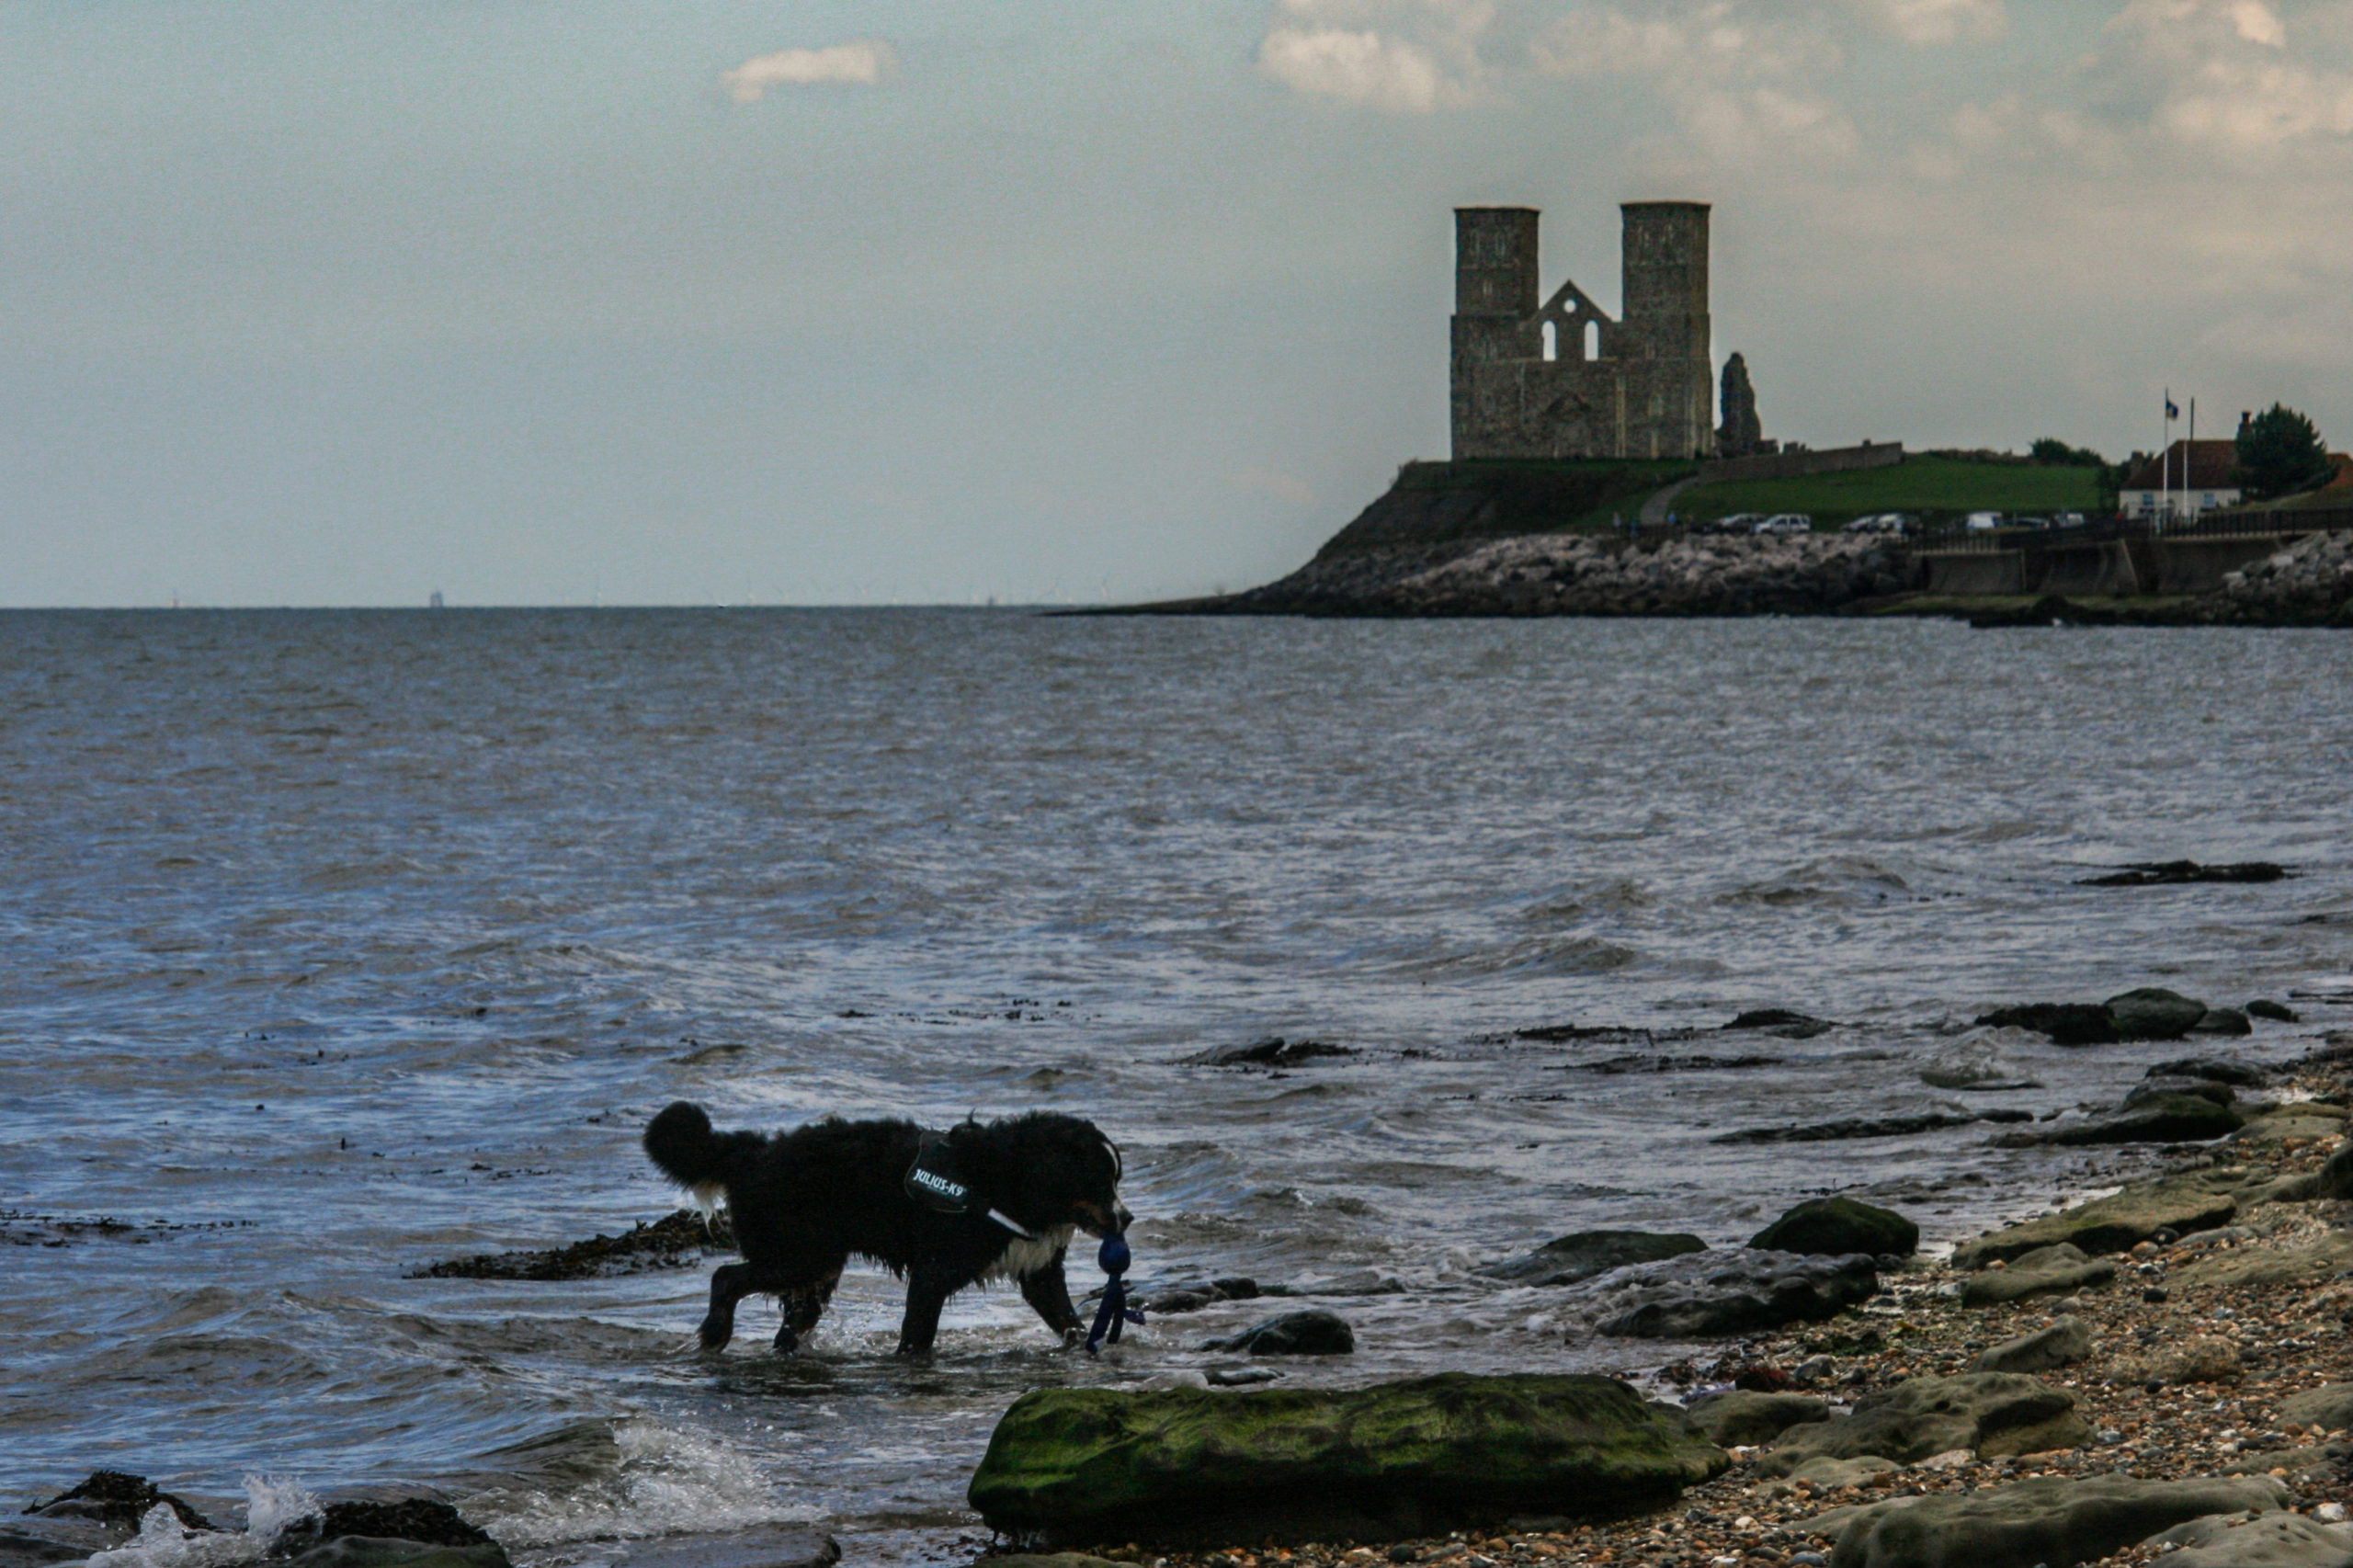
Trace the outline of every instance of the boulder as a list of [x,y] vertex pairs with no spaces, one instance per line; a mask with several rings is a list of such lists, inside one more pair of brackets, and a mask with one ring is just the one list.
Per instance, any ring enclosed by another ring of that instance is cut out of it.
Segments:
[[1315,1309],[1282,1314],[1264,1321],[1227,1338],[1207,1341],[1199,1347],[1203,1351],[1267,1356],[1283,1355],[1324,1356],[1351,1354],[1355,1347],[1353,1331],[1345,1319],[1328,1310]]
[[1788,1323],[1827,1319],[1877,1293],[1877,1260],[1867,1254],[1828,1258],[1745,1248],[1736,1252],[1699,1254],[1622,1269],[1596,1288],[1597,1332],[1620,1337],[1706,1339],[1770,1328]]
[[2244,1126],[2244,1119],[2234,1109],[2194,1094],[2161,1093],[2100,1117],[2044,1131],[2006,1134],[1995,1141],[2005,1147],[2103,1145],[2128,1142],[2178,1142],[2209,1141],[2225,1136]]
[[1806,1395],[1735,1390],[1700,1397],[1686,1408],[1687,1424],[1720,1447],[1752,1446],[1767,1443],[1793,1426],[1831,1419],[1826,1401]]
[[2210,1514],[2279,1509],[2287,1489],[2270,1477],[2157,1482],[2110,1475],[2082,1479],[2042,1478],[1973,1492],[1895,1500],[1855,1511],[1829,1560],[1833,1568],[2065,1568],[2106,1557],[2172,1526]]
[[1982,1372],[1913,1378],[1860,1400],[1850,1416],[1791,1427],[1756,1460],[1761,1475],[1786,1475],[1814,1458],[1850,1459],[1869,1454],[1907,1464],[1960,1449],[1988,1457],[2080,1447],[2092,1441],[2092,1428],[2074,1411],[2074,1395],[2029,1376]]
[[2161,1339],[2154,1349],[2117,1358],[2107,1370],[2119,1382],[2165,1385],[2236,1381],[2242,1372],[2241,1353],[2235,1342],[2217,1336],[2193,1335]]
[[2188,1058],[2152,1065],[2143,1074],[2146,1079],[2185,1078],[2208,1080],[2241,1088],[2260,1086],[2268,1081],[2268,1074],[2263,1068],[2244,1062],[2217,1058]]
[[1312,1061],[1358,1055],[1357,1049],[1308,1040],[1288,1040],[1280,1037],[1268,1036],[1244,1045],[1211,1049],[1179,1059],[1177,1064],[1279,1068],[1298,1066]]
[[1767,1030],[1779,1037],[1796,1040],[1809,1039],[1837,1027],[1835,1023],[1786,1009],[1768,1008],[1745,1011],[1722,1027],[1725,1030]]
[[2179,1077],[2159,1077],[2152,1075],[2128,1091],[2120,1105],[2130,1108],[2161,1096],[2185,1095],[2207,1099],[2220,1106],[2233,1106],[2237,1098],[2237,1089],[2230,1085],[2201,1078]]
[[2093,1343],[2089,1329],[2079,1320],[2071,1316],[2058,1318],[2043,1329],[1985,1349],[1971,1361],[1970,1370],[2029,1374],[2046,1371],[2082,1361],[2089,1356]]
[[2108,999],[2103,1005],[2111,1020],[2117,1039],[2123,1040],[2159,1040],[2183,1038],[2200,1023],[2209,1010],[2205,1004],[2164,988],[2147,987],[2135,989]]
[[58,1496],[28,1506],[23,1512],[43,1517],[84,1519],[122,1530],[135,1530],[150,1510],[159,1504],[168,1506],[184,1528],[210,1531],[219,1528],[182,1498],[158,1490],[142,1476],[100,1469]]
[[1043,1389],[1023,1395],[1003,1416],[970,1486],[969,1500],[989,1526],[1027,1545],[1110,1540],[1162,1543],[1403,1538],[1524,1515],[1598,1517],[1671,1502],[1685,1487],[1722,1472],[1729,1457],[1684,1428],[1679,1412],[1646,1403],[1624,1383],[1596,1376],[1537,1375],[1483,1377],[1451,1373],[1354,1390],[1288,1388],[1233,1394],[1186,1388],[1131,1392],[1098,1388]]
[[1706,1250],[1706,1244],[1696,1235],[1621,1231],[1586,1231],[1561,1237],[1522,1256],[1479,1269],[1486,1277],[1533,1286],[1554,1286],[1576,1283],[1626,1265],[1655,1261]]
[[841,1556],[840,1545],[832,1536],[805,1527],[778,1526],[699,1536],[677,1536],[599,1543],[596,1557],[609,1561],[614,1568],[830,1568]]
[[1956,1268],[1979,1269],[1991,1261],[2016,1258],[2042,1246],[2066,1242],[2093,1256],[2127,1251],[2162,1230],[2179,1235],[2216,1228],[2228,1222],[2238,1211],[2235,1199],[2199,1176],[2190,1176],[2135,1187],[1977,1238],[1956,1248],[1952,1260]]
[[1790,1471],[1784,1479],[1792,1482],[1809,1482],[1819,1489],[1831,1490],[1863,1483],[1874,1476],[1887,1473],[1904,1468],[1895,1461],[1870,1454],[1849,1459],[1819,1457],[1806,1460]]
[[2303,1245],[2282,1247],[2253,1247],[2214,1251],[2178,1269],[2176,1276],[2181,1283],[2238,1289],[2314,1283],[2335,1278],[2353,1266],[2353,1233],[2336,1230]]
[[2353,1382],[2336,1382],[2289,1396],[2279,1404],[2279,1421],[2308,1427],[2316,1426],[2328,1432],[2353,1427]]
[[2292,1023],[2300,1021],[2300,1016],[2292,1009],[2279,1002],[2268,999],[2255,999],[2246,1003],[2243,1010],[2252,1017],[2279,1022]]
[[286,1560],[286,1568],[511,1568],[506,1552],[497,1543],[466,1546],[424,1542],[391,1538],[343,1535],[324,1541]]
[[2089,1004],[2028,1004],[1999,1008],[1975,1018],[1976,1025],[2001,1028],[2018,1028],[2042,1034],[2059,1046],[2075,1046],[2112,1043],[2120,1038],[2113,1019],[2106,1007]]
[[1747,1244],[1753,1248],[1813,1256],[1840,1256],[1861,1253],[1883,1256],[1907,1256],[1917,1251],[1918,1225],[1893,1211],[1842,1198],[1824,1198],[1802,1201],[1751,1239]]
[[2040,1295],[2063,1295],[2112,1283],[2118,1267],[2111,1260],[2092,1260],[2074,1244],[2060,1243],[2022,1255],[2001,1269],[1985,1269],[1962,1280],[1960,1289],[1960,1301],[1964,1307],[1982,1307],[2018,1301]]
[[2143,1544],[2176,1553],[2163,1558],[2168,1568],[2343,1568],[2353,1560],[2353,1524],[2325,1524],[2292,1512],[2276,1511],[2248,1520],[2244,1514],[2209,1515],[2159,1533]]
[[2209,1009],[2190,1031],[2195,1034],[2225,1037],[2252,1034],[2252,1023],[2248,1015],[2241,1010],[2224,1007]]
[[2353,1138],[2349,1138],[2335,1151],[2315,1176],[2314,1196],[2319,1199],[2339,1200],[2353,1199]]

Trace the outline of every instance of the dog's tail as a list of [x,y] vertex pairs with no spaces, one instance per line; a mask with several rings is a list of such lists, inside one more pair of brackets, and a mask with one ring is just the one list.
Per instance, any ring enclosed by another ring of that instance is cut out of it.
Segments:
[[766,1142],[757,1132],[716,1132],[705,1111],[694,1104],[679,1100],[664,1108],[650,1123],[642,1140],[647,1153],[657,1168],[681,1187],[688,1189],[707,1207],[714,1203],[734,1174],[740,1159]]

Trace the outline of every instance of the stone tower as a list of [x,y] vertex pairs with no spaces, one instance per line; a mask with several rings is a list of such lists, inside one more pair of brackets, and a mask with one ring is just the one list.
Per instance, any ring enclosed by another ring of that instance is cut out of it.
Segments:
[[1451,336],[1450,407],[1453,457],[1684,459],[1707,455],[1713,446],[1707,204],[1644,201],[1621,208],[1622,320],[1611,320],[1572,281],[1539,302],[1537,210],[1522,207],[1457,210],[1457,289]]

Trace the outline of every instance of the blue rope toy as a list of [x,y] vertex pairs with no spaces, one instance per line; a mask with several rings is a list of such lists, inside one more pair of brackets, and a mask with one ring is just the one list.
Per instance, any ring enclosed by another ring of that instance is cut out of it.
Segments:
[[1144,1324],[1144,1312],[1126,1307],[1126,1291],[1122,1276],[1131,1264],[1131,1251],[1123,1236],[1115,1233],[1105,1237],[1098,1251],[1098,1264],[1108,1278],[1098,1310],[1085,1346],[1089,1354],[1097,1353],[1103,1342],[1119,1343],[1124,1323]]

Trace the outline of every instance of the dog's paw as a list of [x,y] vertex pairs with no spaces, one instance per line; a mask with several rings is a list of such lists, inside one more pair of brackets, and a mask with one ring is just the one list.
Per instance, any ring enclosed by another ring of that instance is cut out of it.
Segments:
[[706,1320],[698,1329],[698,1338],[701,1349],[707,1352],[714,1352],[723,1349],[732,1340],[732,1324]]

